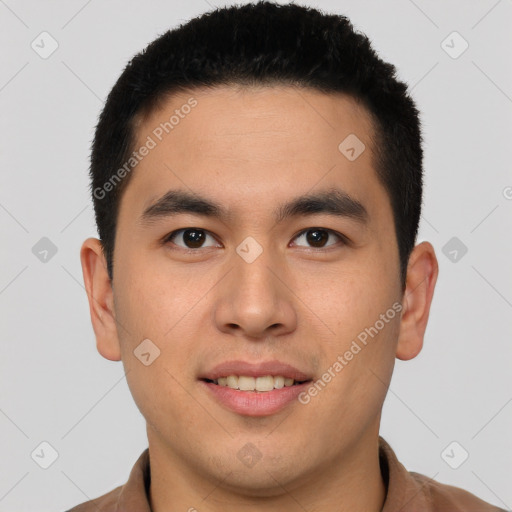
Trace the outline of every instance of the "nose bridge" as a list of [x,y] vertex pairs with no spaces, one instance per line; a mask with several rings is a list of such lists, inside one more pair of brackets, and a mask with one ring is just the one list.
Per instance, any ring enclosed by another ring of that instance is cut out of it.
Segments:
[[215,309],[215,322],[220,330],[233,333],[236,331],[249,337],[264,337],[269,334],[276,335],[293,330],[296,325],[296,313],[291,299],[291,295],[284,284],[278,278],[280,265],[272,255],[271,251],[255,245],[255,240],[246,240],[237,247],[236,254],[233,254],[233,267],[220,291]]
[[236,292],[238,296],[238,303],[242,304],[246,307],[263,310],[266,309],[270,310],[270,305],[276,306],[277,296],[279,294],[278,285],[275,281],[275,275],[269,270],[272,264],[267,251],[265,255],[260,255],[256,260],[249,263],[244,260],[235,263],[234,273]]

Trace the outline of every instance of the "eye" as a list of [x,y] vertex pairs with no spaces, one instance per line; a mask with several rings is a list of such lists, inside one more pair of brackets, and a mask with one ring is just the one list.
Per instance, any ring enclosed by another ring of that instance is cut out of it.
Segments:
[[[306,244],[310,244],[309,247],[320,248],[328,247],[334,245],[335,245],[336,241],[328,243],[330,236],[331,238],[335,237],[342,241],[342,243],[346,243],[346,239],[340,234],[328,229],[318,228],[311,228],[301,232],[295,238],[296,242],[298,240]],[[301,246],[305,246],[301,243],[294,242],[295,244]]]
[[[186,228],[184,229],[176,230],[167,236],[164,241],[165,243],[170,242],[185,249],[196,249],[206,247],[215,247],[213,246],[221,247],[213,236],[203,229],[197,228]],[[205,245],[207,240],[210,240],[210,244],[212,241],[214,245]]]

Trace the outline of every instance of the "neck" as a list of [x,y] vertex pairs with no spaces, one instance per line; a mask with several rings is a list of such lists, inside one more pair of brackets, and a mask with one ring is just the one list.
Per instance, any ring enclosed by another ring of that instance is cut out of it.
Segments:
[[373,433],[373,437],[369,439],[365,436],[347,450],[323,463],[321,467],[312,468],[308,473],[292,479],[284,477],[267,466],[265,470],[271,478],[272,485],[262,490],[247,489],[237,483],[236,471],[227,470],[216,476],[198,472],[197,468],[180,459],[178,454],[169,452],[157,442],[149,445],[151,464],[150,504],[153,512],[187,511],[192,512],[227,512],[256,509],[262,512],[300,511],[349,512],[356,510],[363,510],[367,512],[381,512],[385,500],[386,492],[379,465],[378,436]]

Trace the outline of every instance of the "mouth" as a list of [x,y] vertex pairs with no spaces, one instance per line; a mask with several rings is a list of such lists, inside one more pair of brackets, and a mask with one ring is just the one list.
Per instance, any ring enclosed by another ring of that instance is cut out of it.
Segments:
[[216,366],[207,373],[199,376],[199,382],[208,397],[223,408],[240,415],[256,417],[268,416],[276,413],[298,401],[299,394],[303,393],[313,380],[311,376],[291,365],[277,361],[270,361],[255,363],[251,363],[243,361],[229,361]]
[[255,377],[242,375],[230,375],[213,379],[204,378],[199,380],[222,387],[226,387],[235,390],[246,392],[263,393],[267,393],[274,390],[279,390],[288,387],[296,386],[311,382],[311,379],[302,380],[298,380],[280,375],[268,375]]

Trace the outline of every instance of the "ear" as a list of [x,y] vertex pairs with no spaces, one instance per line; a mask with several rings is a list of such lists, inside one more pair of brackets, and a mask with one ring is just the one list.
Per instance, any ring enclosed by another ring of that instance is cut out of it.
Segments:
[[403,299],[403,308],[396,354],[397,359],[408,360],[417,356],[421,350],[436,282],[438,275],[438,264],[434,249],[429,242],[424,242],[414,247],[409,259],[406,281],[406,287]]
[[89,304],[92,325],[95,333],[97,349],[100,354],[108,360],[117,361],[121,360],[121,354],[115,318],[112,284],[108,275],[106,262],[101,243],[97,238],[90,238],[83,242],[80,253],[83,276]]

